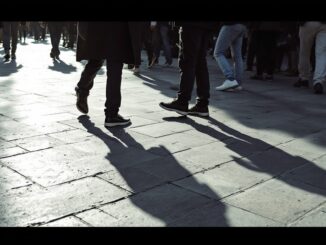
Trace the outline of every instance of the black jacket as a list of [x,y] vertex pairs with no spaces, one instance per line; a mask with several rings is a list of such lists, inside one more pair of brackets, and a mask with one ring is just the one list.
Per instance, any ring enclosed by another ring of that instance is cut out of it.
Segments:
[[76,57],[77,61],[95,59],[108,59],[125,63],[132,64],[134,60],[134,58],[129,29],[129,22],[112,22],[78,22],[78,31],[77,50]]

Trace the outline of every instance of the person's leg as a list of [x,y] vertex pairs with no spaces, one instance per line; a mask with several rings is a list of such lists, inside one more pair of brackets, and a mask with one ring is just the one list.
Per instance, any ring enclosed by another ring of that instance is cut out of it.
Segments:
[[230,64],[225,55],[233,40],[234,36],[233,30],[233,26],[223,26],[221,29],[217,39],[214,52],[214,56],[221,70],[224,75],[228,80],[232,81],[236,78],[235,77],[233,69]]
[[253,70],[253,65],[254,59],[256,55],[257,43],[257,32],[255,31],[253,31],[250,36],[248,40],[248,47],[247,56],[247,60],[246,64],[248,72]]
[[316,39],[316,48],[315,52],[316,56],[316,63],[313,80],[313,84],[315,91],[315,93],[319,93],[317,94],[323,93],[323,89],[326,79],[326,24],[322,24],[321,27],[320,32],[317,34]]
[[197,104],[198,106],[203,108],[207,107],[209,103],[210,91],[209,75],[207,65],[206,55],[209,41],[209,33],[205,30],[201,36],[201,37],[199,50],[196,67],[196,76],[197,98]]
[[315,37],[315,35],[313,35],[314,31],[313,32],[314,27],[308,23],[307,22],[304,26],[300,27],[299,34],[300,41],[299,60],[298,71],[299,69],[299,78],[302,80],[306,81],[310,80],[311,65],[310,63],[311,51]]
[[177,96],[179,102],[184,105],[188,105],[189,101],[191,100],[191,96],[195,80],[196,70],[199,52],[200,50],[202,30],[199,29],[186,27],[186,28],[183,27],[180,31],[180,50],[179,57],[180,79],[180,88],[178,92],[178,98]]
[[233,54],[233,58],[235,63],[235,78],[236,80],[239,84],[240,85],[242,84],[244,68],[243,65],[243,60],[242,49],[243,39],[246,31],[246,27],[243,25],[237,25],[236,29],[238,33],[237,37],[235,38],[231,44],[231,50]]
[[59,47],[62,31],[63,27],[63,23],[59,22],[57,22],[56,24],[55,22],[54,35],[54,49],[55,53],[57,56],[61,54],[60,53]]
[[77,85],[75,89],[77,97],[77,104],[76,102],[77,109],[83,113],[87,114],[88,112],[88,107],[87,98],[89,94],[89,92],[92,88],[94,83],[94,79],[98,71],[101,67],[102,66],[104,61],[102,60],[89,60],[85,67],[83,72],[82,72],[80,80]]
[[271,32],[266,36],[266,40],[265,42],[266,46],[265,51],[266,55],[265,58],[266,70],[268,77],[266,78],[271,79],[272,79],[275,68],[275,62],[276,54],[275,56],[276,50],[276,44],[277,40],[278,32]]
[[3,45],[6,56],[6,57],[10,58],[10,47],[11,31],[11,23],[9,22],[3,22]]
[[260,31],[258,31],[256,35],[257,39],[257,47],[256,52],[257,50],[256,57],[256,76],[255,76],[252,78],[256,77],[257,79],[261,79],[264,71],[264,48],[265,50],[264,41],[264,32]]
[[94,83],[94,79],[98,71],[99,71],[102,66],[104,61],[102,60],[89,60],[85,67],[83,72],[82,72],[80,80],[77,85],[79,91],[83,94],[87,96],[89,95],[89,92],[92,88]]
[[121,105],[121,85],[123,62],[118,62],[107,60],[107,79],[106,92],[105,113],[109,118],[113,118],[117,116]]
[[169,31],[169,30],[168,26],[161,26],[160,31],[162,41],[164,50],[164,53],[167,65],[168,64],[172,64],[172,57],[171,53],[170,40],[168,35]]
[[15,57],[16,49],[17,49],[18,35],[18,22],[12,22],[11,25],[11,31],[12,47],[11,54],[14,60]]

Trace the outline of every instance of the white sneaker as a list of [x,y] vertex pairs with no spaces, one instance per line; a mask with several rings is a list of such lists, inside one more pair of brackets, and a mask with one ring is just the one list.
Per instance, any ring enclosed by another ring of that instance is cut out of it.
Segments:
[[236,87],[232,90],[237,91],[242,91],[243,89],[244,88],[240,85]]
[[230,81],[232,80],[225,80],[223,84],[215,88],[215,90],[220,91],[224,91],[226,90],[235,88],[239,86],[239,84],[236,80]]

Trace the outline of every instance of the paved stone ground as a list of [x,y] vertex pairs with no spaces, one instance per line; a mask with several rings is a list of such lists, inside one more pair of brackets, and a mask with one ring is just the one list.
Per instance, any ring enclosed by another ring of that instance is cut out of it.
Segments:
[[107,130],[103,125],[104,119],[103,106],[105,98],[106,71],[105,67],[99,72],[89,99],[90,112],[89,117],[81,115],[75,107],[74,87],[79,78],[84,64],[75,62],[75,52],[62,48],[61,61],[54,62],[49,58],[50,42],[36,43],[29,38],[27,45],[18,45],[17,61],[0,65],[0,226],[210,226],[326,226],[326,112],[326,95],[317,96],[307,89],[295,89],[290,85],[295,79],[277,75],[274,82],[245,81],[245,90],[240,92],[217,92],[212,89],[224,80],[213,59],[208,57],[212,88],[211,93],[210,120],[193,117],[183,118],[174,113],[164,111],[157,105],[161,101],[169,101],[176,93],[170,86],[178,84],[178,71],[175,60],[172,68],[154,67],[151,71],[142,66],[142,74],[136,78],[129,70],[124,70],[122,88],[123,99],[120,113],[132,118],[131,127]]

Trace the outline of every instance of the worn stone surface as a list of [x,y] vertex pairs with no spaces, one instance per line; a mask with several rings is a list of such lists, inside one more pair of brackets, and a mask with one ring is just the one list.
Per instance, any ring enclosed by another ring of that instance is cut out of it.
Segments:
[[[230,162],[214,169],[202,172],[196,174],[173,183],[182,187],[207,196],[213,198],[221,199],[225,197],[238,192],[245,189],[263,182],[273,177],[265,173],[258,173],[245,168],[233,162]],[[198,185],[197,182],[202,183],[202,185]]]
[[69,216],[69,217],[61,219],[48,223],[44,225],[41,225],[41,227],[87,227],[88,225],[84,223],[80,220],[77,218],[73,216]]
[[[106,84],[106,66],[101,68],[94,80],[94,85],[88,98],[89,115],[82,115],[76,108],[76,97],[74,89],[87,62],[76,62],[75,51],[61,47],[60,61],[49,59],[50,43],[48,35],[47,42],[36,43],[27,37],[27,45],[18,44],[16,60],[0,64],[0,226],[195,226],[306,226],[324,225],[325,202],[326,136],[325,95],[316,96],[311,90],[294,89],[292,83],[297,79],[276,73],[273,82],[265,82],[249,80],[250,72],[244,74],[244,89],[240,92],[218,92],[213,89],[225,80],[212,57],[207,58],[211,87],[209,111],[211,118],[183,117],[176,113],[163,110],[158,103],[171,101],[176,97],[180,76],[177,59],[173,59],[172,67],[166,68],[159,64],[148,70],[145,63],[140,66],[140,76],[134,76],[131,70],[123,69],[121,89],[122,101],[119,113],[133,122],[129,127],[104,128],[104,111]],[[194,89],[189,107],[196,103],[196,89]],[[142,60],[148,59],[144,51]],[[0,46],[0,53],[4,52]]]
[[242,193],[224,199],[223,202],[247,210],[251,212],[285,224],[292,222],[314,208],[325,202],[326,190],[319,189],[295,180],[283,178],[281,179],[270,180]]
[[136,195],[129,198],[113,204],[109,204],[102,207],[100,209],[117,219],[112,225],[117,226],[163,226],[185,215],[195,208],[210,202],[210,200],[206,198],[196,194],[168,184],[169,185],[164,185]]
[[199,208],[194,210],[184,217],[177,220],[173,222],[168,224],[168,226],[173,227],[223,227],[227,226],[234,227],[280,227],[285,225],[241,209],[227,205],[219,203],[211,203]]
[[1,226],[23,226],[36,224],[40,224],[71,214],[83,211],[92,207],[117,200],[128,195],[129,193],[104,181],[97,178],[87,178],[62,185],[45,190],[41,190],[33,186],[25,189],[21,188],[4,195],[1,195],[0,212],[0,222]]

